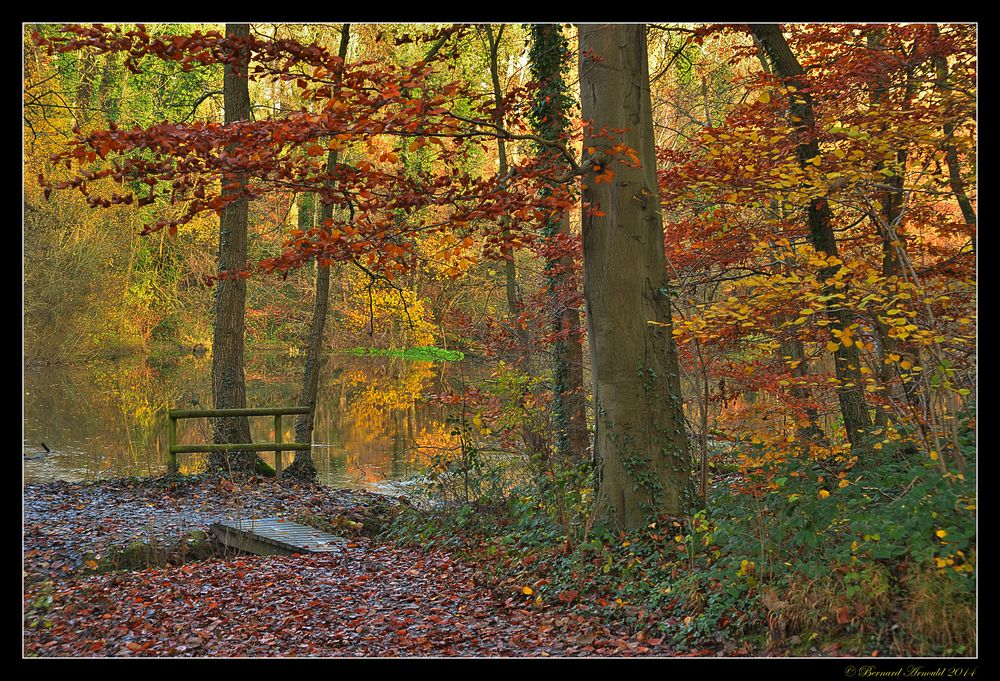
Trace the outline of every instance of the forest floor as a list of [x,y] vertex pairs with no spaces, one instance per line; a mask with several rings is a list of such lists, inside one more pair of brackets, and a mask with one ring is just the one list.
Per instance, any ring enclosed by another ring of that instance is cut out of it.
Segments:
[[[368,538],[402,500],[370,493],[252,478],[242,483],[204,476],[183,479],[133,478],[84,483],[59,482],[25,485],[23,501],[24,656],[50,657],[171,656],[182,657],[403,656],[575,656],[674,655],[663,640],[632,632],[624,624],[579,613],[565,602],[537,603],[528,587],[497,588],[482,581],[475,566],[443,552],[398,547]],[[232,513],[244,517],[281,514],[293,520],[321,519],[320,527],[354,535],[338,553],[285,556],[220,555],[208,537],[210,523]]]

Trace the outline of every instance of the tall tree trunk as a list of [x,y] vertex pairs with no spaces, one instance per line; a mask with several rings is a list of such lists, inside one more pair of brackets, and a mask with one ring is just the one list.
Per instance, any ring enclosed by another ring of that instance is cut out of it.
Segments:
[[[506,218],[501,218],[503,244],[500,249],[504,259],[505,289],[509,315],[513,325],[520,313],[521,301],[517,283],[517,276],[513,250],[509,242],[510,236]],[[494,123],[498,129],[503,129],[504,125],[503,94],[499,79],[499,46],[504,27],[502,24],[494,35],[492,26],[486,25],[484,29],[489,49],[489,62],[494,102]],[[501,177],[506,177],[509,171],[506,143],[502,136],[497,136],[498,152],[498,172]],[[520,327],[514,325],[515,329],[520,333]]]
[[[220,221],[218,268],[220,278],[216,285],[212,364],[213,401],[215,408],[246,408],[246,395],[244,364],[244,346],[246,282],[238,273],[246,269],[248,213],[248,198],[242,196],[223,209]],[[238,65],[226,64],[224,72],[224,122],[228,124],[250,119],[248,76],[249,51],[245,50],[243,58]],[[252,442],[247,417],[214,418],[214,443]],[[210,466],[215,469],[251,472],[257,467],[259,458],[254,452],[233,452],[229,453],[211,453]],[[226,196],[241,195],[247,182],[246,173],[230,173],[223,176],[223,186],[234,184],[239,186],[224,191]],[[226,24],[226,37],[230,40],[246,40],[249,36],[249,24]],[[238,152],[238,144],[227,146],[227,153]]]
[[678,359],[674,345],[654,152],[645,25],[582,25],[578,28],[582,115],[589,123],[582,148],[608,150],[613,141],[599,134],[602,128],[625,130],[620,141],[639,154],[641,168],[610,161],[599,151],[591,157],[593,164],[584,176],[583,213],[584,290],[590,343],[596,427],[594,453],[600,469],[600,509],[604,522],[630,529],[642,527],[657,516],[684,514],[695,494],[689,487],[691,462],[681,403]]
[[[318,202],[317,195],[313,193],[306,192],[299,195],[298,202],[296,225],[298,229],[307,232],[316,226],[317,218],[316,214]],[[315,258],[308,263],[309,273],[315,278],[317,263]]]
[[[824,445],[828,444],[825,434],[820,423],[816,407],[812,403],[812,393],[804,386],[796,384],[789,389],[789,393],[796,402],[796,408],[801,409],[804,419],[797,419],[796,432],[799,440]],[[802,340],[797,336],[789,336],[781,339],[779,349],[783,358],[788,357],[792,364],[791,375],[800,381],[809,376],[808,360]],[[764,71],[769,75],[774,72],[761,42],[754,36],[758,49],[758,58]],[[770,202],[770,210],[775,219],[784,218],[785,214],[783,209],[779,211],[779,201],[775,199]],[[787,272],[789,265],[778,256],[777,261],[781,271]],[[790,321],[790,317],[786,319],[778,319],[779,328],[784,321]],[[709,110],[706,103],[706,115]]]
[[[797,380],[789,389],[789,395],[793,398],[795,409],[801,412],[802,419],[796,415],[796,431],[798,439],[802,442],[825,446],[829,444],[820,422],[811,391],[803,385],[809,374],[809,362],[802,339],[795,335],[783,337],[780,341],[779,348],[782,358],[788,358],[791,365],[791,374]],[[779,256],[776,267],[785,273],[789,272],[790,264]],[[793,320],[791,314],[787,318],[779,317],[776,325],[780,328],[784,322]],[[771,209],[776,215],[778,210],[778,201],[772,201]]]
[[[797,154],[800,166],[805,168],[810,160],[819,154],[818,142],[813,138],[814,118],[810,94],[803,92],[804,84],[802,78],[804,71],[789,47],[779,27],[773,24],[752,24],[751,29],[768,55],[776,73],[799,90],[789,105],[789,113],[799,139]],[[855,454],[862,454],[870,451],[872,420],[863,394],[860,353],[855,342],[848,346],[840,343],[834,353],[838,400],[847,437]],[[818,251],[828,256],[838,257],[837,245],[833,226],[833,213],[826,198],[817,198],[810,201],[807,212],[811,244]],[[852,325],[852,315],[832,299],[827,304],[827,313],[831,323],[831,329],[840,332]],[[835,287],[827,283],[840,269],[839,264],[823,268],[818,274],[823,296],[838,293]]]
[[[902,276],[901,253],[905,247],[901,234],[904,209],[904,193],[905,173],[908,151],[905,146],[896,151],[895,163],[897,171],[887,177],[877,195],[878,214],[871,217],[882,240],[882,276],[887,279]],[[889,386],[898,373],[895,363],[888,363],[884,360],[891,354],[898,354],[917,364],[914,352],[889,333],[889,327],[875,315],[875,326],[881,346],[879,376],[882,386]],[[916,385],[911,379],[902,379],[902,396],[911,407],[915,407],[917,402]],[[878,106],[884,101],[888,93],[888,82],[882,81],[873,86],[870,96],[873,106]],[[883,29],[873,29],[867,33],[868,49],[881,49],[884,33]],[[902,108],[908,111],[914,90],[912,65],[907,73],[906,90]],[[875,413],[875,425],[882,427],[888,425],[892,412],[880,406]],[[875,166],[875,171],[881,171],[885,164],[880,161]]]
[[[957,149],[952,141],[956,129],[953,121],[949,120],[942,125],[945,138],[943,148],[948,169],[950,187],[958,203],[966,223],[970,225],[975,229],[977,225],[977,216],[970,200],[965,190],[965,184],[961,175],[961,167]],[[948,82],[949,76],[947,58],[941,55],[935,55],[932,60],[935,67],[938,84],[937,88],[944,90],[949,89]],[[972,237],[972,243],[973,253],[976,254],[977,237],[975,232]],[[933,29],[935,35],[939,34],[936,24]]]
[[[312,435],[318,391],[319,374],[322,367],[322,348],[329,302],[330,276],[330,267],[318,257],[316,263],[315,296],[302,384],[298,404],[309,407],[311,411],[296,418],[295,437],[297,442],[312,442]],[[294,461],[282,475],[304,479],[315,479],[316,469],[310,451],[297,451]],[[320,229],[329,229],[328,221],[332,219],[334,207],[332,203],[322,203],[320,210]],[[350,24],[343,24],[341,31],[341,39],[338,53],[341,59],[346,58],[350,34]],[[331,176],[335,173],[339,155],[337,151],[328,151],[326,173]]]
[[75,116],[82,128],[87,126],[92,116],[91,110],[93,102],[94,84],[96,79],[97,65],[95,56],[88,51],[81,55],[78,63],[79,85],[76,92],[76,109]]
[[[545,263],[546,283],[550,309],[550,325],[559,338],[553,345],[553,418],[557,452],[561,457],[578,458],[584,456],[589,447],[588,438],[585,393],[583,382],[583,336],[579,309],[566,302],[576,298],[577,282],[572,254],[564,253]],[[532,78],[539,84],[532,116],[535,128],[542,138],[554,140],[565,134],[568,124],[569,93],[563,75],[564,64],[569,55],[568,44],[558,24],[537,24],[532,26],[532,38],[530,58]],[[568,211],[548,221],[544,228],[545,238],[570,237],[570,217]],[[540,149],[541,153],[557,154],[551,150]]]
[[[330,267],[318,261],[316,265],[314,300],[312,321],[310,326],[304,372],[297,405],[310,407],[311,412],[297,416],[295,427],[295,442],[311,443],[314,426],[315,410],[318,394],[319,373],[322,367],[322,347],[329,304]],[[283,477],[303,479],[315,479],[316,470],[310,450],[296,451],[294,460],[282,473]],[[324,205],[321,209],[321,220],[329,219],[332,215],[332,206]],[[328,160],[328,170],[330,159],[336,157],[331,151]]]
[[[797,438],[804,443],[814,443],[818,445],[824,445],[828,444],[809,390],[801,385],[795,385],[789,389],[789,393],[795,401],[795,408],[801,411],[803,418],[797,418],[796,425]],[[792,377],[802,382],[809,375],[808,366],[808,359],[805,354],[803,343],[798,337],[783,338],[780,342],[780,351],[783,357],[788,357],[794,365],[791,370]],[[785,320],[779,319],[778,324]]]

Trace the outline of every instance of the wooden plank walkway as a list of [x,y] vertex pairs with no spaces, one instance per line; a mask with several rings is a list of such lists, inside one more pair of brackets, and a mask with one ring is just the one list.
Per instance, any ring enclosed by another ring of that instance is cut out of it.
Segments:
[[294,553],[313,553],[334,551],[347,542],[345,538],[333,535],[308,526],[288,521],[278,517],[269,518],[225,519],[212,524],[211,529],[216,538],[226,546],[258,555],[290,555]]

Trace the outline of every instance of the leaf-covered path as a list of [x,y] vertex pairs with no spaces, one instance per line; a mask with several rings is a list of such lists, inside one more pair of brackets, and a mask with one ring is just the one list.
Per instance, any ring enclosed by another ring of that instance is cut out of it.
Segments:
[[[87,575],[79,557],[92,554],[96,547],[157,532],[206,524],[226,503],[226,487],[163,490],[147,482],[115,482],[98,485],[58,484],[28,487],[25,493],[25,654],[31,656],[437,656],[580,655],[671,654],[656,641],[640,641],[593,617],[576,614],[559,603],[538,605],[522,592],[499,593],[478,581],[474,568],[444,553],[398,548],[357,536],[341,550],[330,554],[212,559],[161,568]],[[370,495],[310,487],[287,488],[260,482],[239,498],[261,512],[307,510],[358,514],[358,508],[375,502]],[[172,522],[138,523],[146,515],[141,509],[152,509]],[[175,515],[164,516],[164,505],[169,505]]]
[[25,486],[23,496],[24,559],[25,580],[29,582],[73,574],[85,569],[88,557],[100,561],[112,547],[121,547],[135,541],[166,546],[191,531],[207,532],[212,522],[223,517],[259,517],[278,514],[294,517],[338,518],[352,523],[377,522],[398,499],[356,490],[328,488],[318,484],[285,484],[261,478],[252,478],[237,484],[223,478],[190,476],[183,478],[119,478],[87,483],[59,481]]
[[27,629],[26,653],[47,656],[75,655],[254,656],[538,655],[639,653],[640,644],[618,636],[586,618],[504,602],[476,583],[471,569],[440,552],[424,553],[378,546],[363,540],[340,552],[325,555],[214,560],[167,569],[97,576],[62,583],[54,592],[48,616],[52,626]]

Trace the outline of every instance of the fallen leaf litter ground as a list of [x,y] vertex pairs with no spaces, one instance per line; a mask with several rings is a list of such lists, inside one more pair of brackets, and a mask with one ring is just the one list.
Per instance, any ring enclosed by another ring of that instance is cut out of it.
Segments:
[[223,514],[248,516],[307,514],[364,521],[376,506],[400,502],[365,492],[261,481],[239,486],[205,478],[174,484],[155,479],[126,479],[87,483],[58,482],[24,486],[24,654],[31,656],[194,656],[484,656],[671,655],[658,640],[639,641],[614,624],[576,613],[560,602],[537,607],[522,594],[504,594],[477,580],[475,568],[443,552],[397,547],[356,536],[339,551],[327,554],[261,557],[244,555],[138,570],[96,574],[87,566],[113,547],[135,542],[167,542],[188,531],[204,531]]

